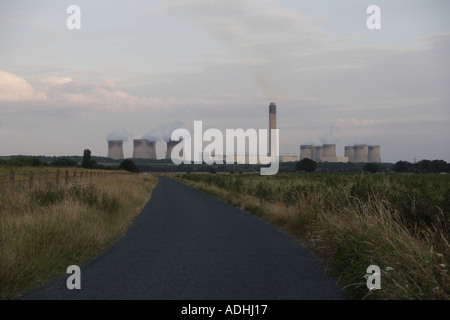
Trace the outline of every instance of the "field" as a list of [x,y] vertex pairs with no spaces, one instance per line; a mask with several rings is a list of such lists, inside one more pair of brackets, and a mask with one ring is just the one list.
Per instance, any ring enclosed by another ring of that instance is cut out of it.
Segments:
[[[450,205],[450,176],[435,174],[299,174],[279,174],[269,177],[252,174],[189,174],[177,174],[178,179],[252,213],[292,235],[312,250],[326,265],[329,273],[338,278],[350,299],[450,299],[450,279],[448,273],[450,258],[449,231]],[[369,291],[366,282],[366,270],[372,264],[381,268],[381,289]]]
[[[117,239],[124,235],[128,227],[149,199],[157,181],[155,177],[145,174],[132,174],[121,172],[106,172],[95,170],[70,169],[66,178],[65,169],[61,169],[59,174],[53,169],[47,173],[45,168],[14,168],[14,184],[10,183],[11,175],[11,167],[0,167],[0,299],[14,299],[23,292],[39,286],[55,276],[65,274],[69,265],[82,265],[108,249]],[[30,175],[33,181],[30,185]]]

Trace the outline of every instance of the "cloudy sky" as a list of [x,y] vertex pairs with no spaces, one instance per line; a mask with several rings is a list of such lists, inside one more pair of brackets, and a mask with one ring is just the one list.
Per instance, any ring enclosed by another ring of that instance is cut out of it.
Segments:
[[[450,1],[444,0],[370,0],[271,0],[87,1],[24,1],[2,0],[0,4],[0,155],[80,155],[88,147],[94,155],[107,156],[107,136],[119,132],[131,139],[124,144],[125,157],[132,156],[132,138],[160,135],[173,125],[191,130],[194,120],[202,120],[204,129],[268,128],[268,103],[276,101],[281,153],[299,153],[300,144],[337,143],[337,156],[344,156],[344,146],[359,143],[380,144],[382,161],[442,159],[450,163],[450,19]],[[81,10],[81,30],[69,30],[66,25],[67,6],[77,4]],[[381,30],[368,30],[366,7],[376,3],[381,9]],[[159,155],[163,153],[164,145],[161,141],[157,146]]]

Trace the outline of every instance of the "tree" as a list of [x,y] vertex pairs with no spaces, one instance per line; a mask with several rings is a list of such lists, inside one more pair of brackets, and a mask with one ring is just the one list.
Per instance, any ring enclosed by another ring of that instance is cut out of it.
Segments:
[[129,159],[126,159],[122,161],[119,168],[130,172],[138,172],[138,169],[136,165],[133,161]]
[[393,171],[398,172],[407,172],[412,170],[412,166],[413,166],[410,162],[406,161],[398,161],[395,165],[394,164]]
[[304,158],[296,163],[296,167],[295,165],[297,171],[314,172],[317,168],[317,163],[314,161],[308,158]]
[[84,168],[93,168],[93,165],[91,159],[91,151],[89,149],[85,149],[83,155],[83,159],[81,165]]
[[59,158],[51,163],[50,165],[52,166],[59,167],[77,167],[78,165],[78,163],[76,161],[69,159],[65,157],[61,157],[63,158]]
[[368,163],[363,166],[363,170],[371,173],[375,173],[379,171],[379,166],[377,164],[373,163]]

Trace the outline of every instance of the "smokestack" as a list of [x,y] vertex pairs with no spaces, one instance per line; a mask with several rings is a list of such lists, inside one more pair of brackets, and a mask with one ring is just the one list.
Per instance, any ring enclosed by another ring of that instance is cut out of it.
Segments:
[[[167,141],[167,148],[166,155],[166,159],[172,159],[171,155],[173,147],[176,145],[182,142],[183,141],[174,141],[170,140],[172,141]],[[183,155],[183,152],[181,152],[180,157],[184,156]]]
[[324,144],[323,147],[323,157],[331,157],[335,158],[336,156],[336,145],[334,144]]
[[348,158],[348,162],[354,162],[354,146],[345,146],[344,149],[345,147],[345,152],[344,156]]
[[312,161],[312,146],[310,145],[301,145],[300,148],[300,160],[307,158],[311,159]]
[[133,157],[133,158],[150,159],[156,159],[156,151],[155,146],[156,142],[154,141],[150,141],[147,139],[134,139],[133,142],[134,142]]
[[355,145],[354,148],[354,162],[357,163],[367,163],[367,145]]
[[[269,106],[269,129],[268,138],[269,142],[268,153],[269,157],[271,154],[271,135],[272,129],[276,129],[277,128],[276,123],[276,104],[273,102],[271,102]],[[276,151],[276,147],[275,145],[275,149]]]
[[113,159],[115,160],[124,159],[123,146],[123,141],[121,140],[109,140],[108,143],[108,157]]
[[378,145],[370,145],[372,146],[368,146],[368,162],[375,163],[381,163],[380,150],[380,146]]

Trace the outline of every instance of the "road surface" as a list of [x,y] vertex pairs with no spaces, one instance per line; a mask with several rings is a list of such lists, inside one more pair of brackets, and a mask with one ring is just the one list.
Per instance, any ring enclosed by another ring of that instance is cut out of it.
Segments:
[[118,299],[137,300],[141,299],[162,300],[267,300],[344,299],[343,292],[336,284],[336,280],[326,276],[323,266],[309,251],[292,238],[254,216],[217,199],[169,178],[160,178],[150,200],[123,237],[111,249],[88,264],[81,266],[81,289],[68,290],[66,282],[70,274],[65,274],[37,289],[22,295],[19,299]]

